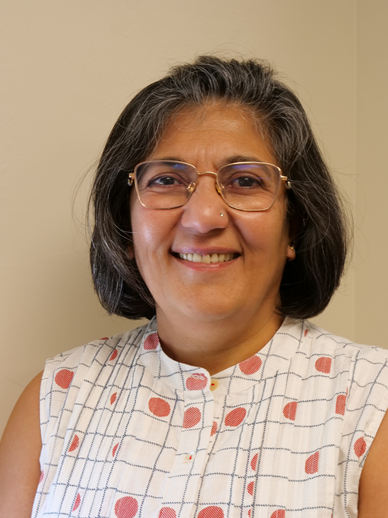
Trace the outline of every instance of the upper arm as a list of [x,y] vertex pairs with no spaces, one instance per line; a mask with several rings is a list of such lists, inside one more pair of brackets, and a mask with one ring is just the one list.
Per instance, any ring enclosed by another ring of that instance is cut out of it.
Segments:
[[359,490],[359,518],[363,518],[388,517],[388,434],[388,411],[382,421],[375,438],[371,446],[364,465],[361,476]]
[[39,459],[41,448],[39,409],[39,398],[42,373],[40,373],[28,385],[20,397],[9,419],[0,443],[0,516],[7,516],[7,518],[30,518],[34,499],[40,476],[40,470]]

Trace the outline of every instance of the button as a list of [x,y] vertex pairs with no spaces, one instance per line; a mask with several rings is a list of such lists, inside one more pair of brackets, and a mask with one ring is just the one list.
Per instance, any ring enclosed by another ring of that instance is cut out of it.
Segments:
[[193,451],[189,453],[184,457],[184,463],[190,463],[194,461],[196,455],[195,451]]
[[219,383],[217,379],[211,379],[210,388],[211,391],[213,391],[217,389],[219,385]]

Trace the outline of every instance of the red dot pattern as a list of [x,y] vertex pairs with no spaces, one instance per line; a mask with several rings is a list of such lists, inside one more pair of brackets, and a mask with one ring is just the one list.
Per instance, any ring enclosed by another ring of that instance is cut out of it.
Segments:
[[316,370],[323,373],[330,373],[332,360],[330,357],[320,357],[320,358],[316,360],[315,365]]
[[188,429],[193,427],[198,424],[201,419],[201,414],[200,410],[196,407],[190,407],[184,412],[183,427],[183,428]]
[[117,349],[115,349],[109,359],[109,361],[112,361],[117,358],[118,354],[118,353]]
[[304,332],[304,337],[306,337],[308,333],[308,329],[307,328]]
[[286,515],[285,510],[281,509],[279,510],[277,510],[272,513],[270,518],[285,518]]
[[198,515],[198,518],[224,518],[224,513],[222,509],[220,507],[216,506],[208,506],[200,511]]
[[79,493],[78,493],[72,510],[73,511],[77,510],[80,505],[81,501],[81,498]]
[[138,509],[138,503],[136,499],[129,496],[125,497],[121,497],[116,503],[114,508],[115,514],[117,518],[133,518],[136,516]]
[[258,454],[256,453],[252,459],[251,462],[251,467],[255,472],[256,470],[258,458]]
[[[292,426],[298,414],[298,425],[301,424],[301,432],[296,434],[300,438],[310,437],[308,428],[311,428],[311,422],[309,418],[311,414],[311,410],[322,416],[322,421],[330,419],[334,410],[338,420],[339,415],[342,421],[342,416],[348,413],[346,384],[338,383],[329,384],[333,375],[338,373],[341,367],[337,367],[336,360],[325,356],[331,352],[321,349],[319,355],[314,355],[309,365],[310,369],[310,373],[315,379],[314,387],[320,385],[307,401],[300,404],[285,397],[283,401],[283,407],[281,401],[284,393],[279,393],[280,404],[272,406],[271,412],[275,412],[276,415],[271,414],[270,422],[274,424],[271,431],[275,430],[275,433],[271,437],[276,436],[276,424],[289,420]],[[321,481],[325,480],[326,472],[323,468],[326,461],[326,448],[333,446],[333,441],[329,443],[326,437],[322,439],[323,440],[312,447],[316,448],[306,454],[300,451],[299,445],[305,452],[308,441],[302,440],[296,448],[299,457],[298,466],[298,479],[315,479],[315,481],[309,480],[320,487]],[[195,415],[190,416],[190,410],[198,414],[198,424],[194,428],[194,433],[190,429],[189,434],[196,433],[201,424],[201,417],[202,406],[196,402],[200,396],[202,387],[209,387],[209,376],[197,372],[185,373],[183,380],[183,387],[188,390],[199,391],[195,394],[186,392],[186,396],[192,399],[190,406],[198,406],[198,408],[192,408],[183,416],[183,400],[180,396],[179,401],[180,408],[175,415],[175,419],[178,418],[178,422],[173,421],[173,426],[182,426],[182,420],[185,420],[184,428],[192,428],[196,421]],[[258,462],[258,449],[254,448],[253,451],[248,451],[241,452],[240,460],[244,465],[242,469],[243,476],[247,478],[245,484],[245,492],[240,490],[240,494],[237,494],[233,504],[241,506],[241,502],[244,502],[241,511],[241,516],[247,516],[250,509],[250,502],[252,502],[252,495],[259,490],[262,490],[260,483],[262,473],[258,473],[258,481],[251,482],[263,461],[262,456],[260,466]],[[238,430],[229,429],[229,434],[220,434],[221,439],[234,436],[243,425],[250,426],[253,419],[254,412],[250,412],[247,402],[240,402],[241,407],[235,408],[233,402],[231,407],[227,408],[224,417],[224,423],[218,419],[218,413],[216,420],[210,419],[206,425],[207,432],[211,437],[218,432],[220,428],[223,432],[228,427],[238,426]],[[154,432],[158,432],[160,427],[163,432],[166,426],[158,426],[157,422],[151,416],[153,411],[155,415],[166,416],[161,421],[168,422],[173,410],[173,399],[164,395],[165,391],[160,388],[160,393],[155,393],[151,396],[158,396],[146,401],[150,396],[141,402],[144,408],[144,403],[149,403],[149,409],[145,409],[148,414],[143,421],[148,424],[151,419]],[[75,376],[75,370],[74,363],[67,362],[56,368],[53,373],[57,389],[54,398],[60,398],[66,400],[68,390],[64,390],[57,388],[61,385],[66,389],[72,388],[71,394],[80,385],[79,375]],[[368,444],[365,441],[363,429],[366,422],[362,421],[358,429],[358,433],[353,438],[353,440],[349,439],[350,458],[346,459],[354,465],[359,464],[353,461],[357,459],[359,463],[366,456]],[[203,510],[202,516],[206,516],[206,513],[217,513],[220,511],[226,515],[228,514],[230,504],[224,504],[225,500],[218,497],[211,502],[212,498],[198,499],[196,505],[196,511],[192,513],[198,518],[198,513]],[[77,448],[85,448],[85,440],[83,434],[80,433],[77,428],[73,429],[70,426],[66,433],[65,449],[67,446],[69,452],[77,452]],[[116,383],[113,379],[112,385],[108,385],[104,388],[106,396],[102,402],[105,406],[109,407],[109,401],[111,405],[116,404],[118,397],[122,403],[123,396],[117,387]],[[73,514],[80,513],[80,509],[83,509],[86,504],[86,495],[83,490],[81,494],[74,491],[69,497],[67,504],[69,513],[72,506],[77,509]],[[283,505],[286,509],[286,502],[281,498],[269,500],[269,509],[268,516],[273,516],[278,517],[290,513],[290,510],[277,509],[279,505]],[[108,456],[107,460],[111,463],[115,459],[115,455],[122,454],[121,443],[106,441],[107,451],[103,454]],[[131,494],[135,501],[141,493],[141,489],[135,493],[134,488],[125,487],[117,488],[116,496],[110,506],[114,507],[116,500],[126,494]],[[179,515],[179,505],[176,511],[169,507],[158,508],[155,512],[159,513],[160,518],[167,518]],[[51,482],[51,476],[48,471],[48,467],[44,466],[45,474],[42,470],[40,477],[39,484],[43,486],[44,481],[47,488]],[[105,345],[106,349],[105,360],[116,353],[116,358],[121,350],[120,347],[116,350]],[[149,359],[154,359],[158,360],[158,355],[151,351],[151,354],[147,353],[142,357]],[[284,466],[275,466],[276,476],[280,473],[281,476]],[[243,367],[239,372],[244,368],[246,373],[253,372],[246,367],[249,362],[242,362]],[[182,384],[182,373],[177,373],[179,380],[179,391]],[[139,507],[134,518],[138,518],[140,511],[140,498],[138,502]],[[324,453],[322,459],[320,459],[320,452],[315,449],[319,447]],[[251,510],[251,514],[260,511],[252,506]],[[125,516],[126,509],[122,505],[122,515]],[[296,391],[290,390],[286,395],[292,395]],[[236,381],[241,380],[241,375],[235,377]],[[155,439],[151,438],[156,442],[159,438],[155,434]],[[170,499],[170,505],[173,505],[173,499]],[[328,397],[321,397],[325,392]],[[183,467],[190,471],[190,466]],[[111,362],[111,367],[107,370],[111,370],[113,362]],[[152,383],[148,390],[152,390]],[[325,391],[329,387],[331,392]],[[66,455],[66,448],[62,454]],[[241,472],[239,469],[238,473],[240,477]],[[342,377],[345,383],[346,377]],[[75,384],[71,384],[74,378]],[[289,425],[286,429],[291,430]],[[114,515],[113,509],[111,509],[112,514]],[[214,471],[218,476],[218,471]],[[76,490],[81,491],[81,487]],[[328,414],[327,409],[331,410]],[[333,371],[330,370],[333,365]],[[327,453],[330,454],[330,448]],[[305,470],[306,475],[302,472]],[[326,414],[324,411],[326,406]],[[250,499],[247,495],[251,495]],[[114,390],[118,391],[113,393]],[[202,509],[207,506],[208,508]]]
[[175,510],[169,507],[165,507],[161,509],[158,515],[158,518],[175,518],[177,517],[176,512]]
[[148,403],[149,409],[155,416],[160,417],[164,417],[168,416],[171,410],[170,406],[168,402],[160,398],[150,398],[149,402]]
[[109,337],[104,337],[100,338],[101,341],[105,341],[109,339]]
[[112,451],[112,456],[114,457],[118,448],[119,444],[118,442],[113,448]]
[[256,373],[260,368],[262,364],[262,362],[261,358],[255,355],[248,359],[240,363],[239,362],[239,367],[242,372],[247,375],[250,375]]
[[64,389],[68,389],[71,383],[75,373],[67,369],[61,369],[55,376],[55,383],[60,387]]
[[225,425],[230,427],[234,427],[237,426],[242,423],[246,415],[246,409],[242,407],[239,407],[229,412],[225,418]]
[[186,381],[186,386],[188,390],[202,390],[206,387],[208,379],[206,375],[202,373],[195,373],[188,377]]
[[157,348],[159,344],[159,338],[157,333],[153,333],[146,338],[144,342],[144,349],[147,350],[153,350]]
[[305,472],[308,474],[313,474],[318,472],[319,456],[319,451],[317,451],[306,460],[305,465]]
[[71,452],[77,449],[79,445],[80,441],[78,435],[75,435],[70,446],[68,451]]
[[295,419],[297,407],[297,402],[291,402],[287,404],[286,404],[283,409],[283,414],[286,418],[294,421]]
[[342,394],[341,394],[337,396],[336,403],[335,413],[340,415],[344,415],[345,413],[346,395]]
[[365,452],[366,450],[366,443],[363,437],[359,437],[361,438],[357,439],[354,445],[354,450],[357,456],[357,457],[361,457]]

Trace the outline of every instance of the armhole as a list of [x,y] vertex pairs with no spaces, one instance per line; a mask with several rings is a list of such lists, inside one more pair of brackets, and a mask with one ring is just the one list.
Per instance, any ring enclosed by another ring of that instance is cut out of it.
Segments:
[[51,398],[52,392],[48,388],[49,380],[52,376],[52,372],[50,372],[50,366],[49,360],[47,360],[44,368],[40,385],[40,402],[39,406],[40,410],[39,416],[40,420],[40,429],[42,444],[42,448],[46,441],[46,434],[50,418],[50,414],[49,410],[51,405]]
[[372,403],[376,410],[371,420],[364,429],[364,439],[366,443],[366,453],[361,463],[361,468],[363,467],[368,454],[380,426],[388,409],[388,358],[376,378],[376,382],[380,383],[378,396],[374,396]]

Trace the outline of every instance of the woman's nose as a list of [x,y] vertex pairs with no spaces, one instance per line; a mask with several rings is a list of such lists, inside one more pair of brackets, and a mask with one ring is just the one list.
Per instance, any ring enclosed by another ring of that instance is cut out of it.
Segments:
[[181,224],[185,229],[194,231],[201,234],[205,234],[216,229],[222,229],[227,226],[229,218],[228,211],[228,207],[216,189],[215,177],[213,175],[198,177],[196,188],[190,199],[183,207],[183,212],[181,218]]

